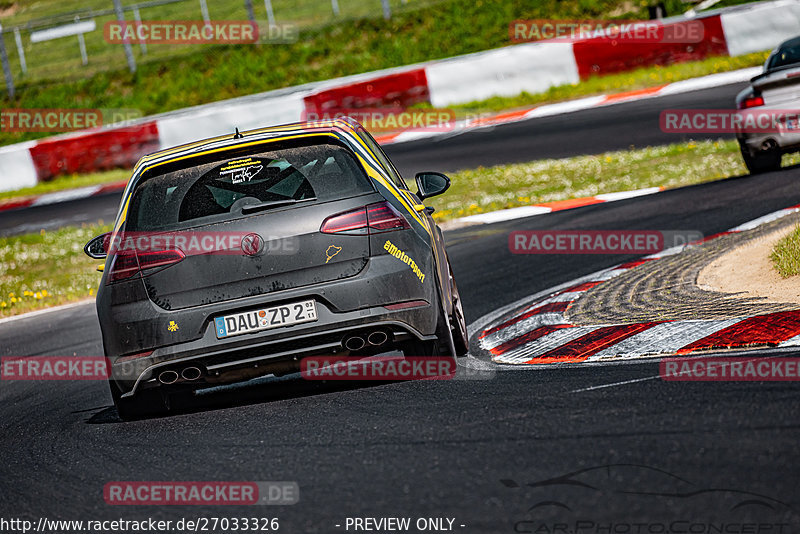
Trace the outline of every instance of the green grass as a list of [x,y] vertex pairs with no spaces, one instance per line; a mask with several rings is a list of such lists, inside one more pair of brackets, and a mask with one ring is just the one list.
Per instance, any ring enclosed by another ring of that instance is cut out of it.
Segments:
[[126,180],[131,176],[131,170],[125,169],[115,169],[115,170],[93,173],[82,175],[66,175],[60,176],[51,181],[38,183],[34,186],[12,191],[6,191],[0,192],[0,205],[5,200],[48,193],[65,190],[96,185],[99,185]]
[[[77,79],[87,77],[104,70],[115,70],[121,65],[127,65],[122,45],[106,43],[102,29],[107,22],[117,21],[114,13],[100,14],[113,8],[110,0],[82,0],[79,7],[67,8],[62,0],[25,0],[15,3],[8,9],[9,15],[3,18],[3,27],[23,26],[21,34],[28,72],[23,75],[13,33],[6,33],[5,41],[15,79],[23,83],[35,83],[50,80]],[[332,24],[345,24],[355,19],[382,17],[382,12],[379,0],[339,0],[340,14],[335,18],[329,0],[271,0],[277,23],[293,23],[303,30],[316,29]],[[77,15],[83,20],[95,20],[97,31],[85,34],[88,64],[82,65],[77,37],[71,36],[35,44],[30,42],[28,23],[39,26],[41,21],[49,21],[47,26],[71,23]],[[140,8],[141,20],[202,20],[199,0],[184,0],[179,2]],[[182,45],[149,43],[144,52],[138,43],[133,48],[137,63],[158,62],[170,58],[197,53],[208,53],[207,44]],[[206,0],[211,20],[248,20],[248,15],[244,0]],[[394,15],[434,4],[441,0],[389,0]],[[264,1],[252,0],[256,21],[266,24],[267,18]],[[126,11],[126,20],[133,21],[133,12]],[[142,3],[129,1],[122,4]]]
[[[451,187],[445,195],[430,200],[430,204],[437,209],[433,216],[439,222],[461,217],[503,209],[607,193],[651,187],[676,187],[710,181],[732,176],[747,174],[736,141],[704,141],[611,152],[599,155],[543,160],[528,163],[504,165],[463,171],[453,174]],[[784,166],[800,163],[800,155],[786,155],[783,161]]]
[[[746,173],[734,141],[687,143],[586,156],[547,160],[462,171],[452,175],[452,186],[446,194],[428,202],[437,209],[433,216],[440,222],[468,215],[512,207],[654,186],[675,187],[699,183]],[[110,230],[110,225],[101,223],[65,228],[55,231],[0,238],[0,317],[88,298],[95,294],[100,275],[95,270],[98,262],[85,256],[82,248],[91,237]],[[794,260],[797,267],[800,247],[800,234],[796,233]],[[800,163],[800,156],[784,159],[786,165]]]
[[770,256],[774,267],[782,277],[786,278],[800,274],[800,226],[797,226],[790,234],[784,237],[776,243]]
[[104,224],[93,224],[80,227],[69,227],[50,232],[35,233],[12,237],[0,237],[0,317],[19,314],[38,309],[89,298],[95,294],[100,275],[95,269],[100,262],[86,257],[82,248],[91,237],[110,230],[112,226]]
[[[48,57],[58,58],[54,64],[59,68],[43,78],[21,79],[17,84],[17,98],[11,103],[3,93],[0,108],[89,108],[132,109],[147,115],[298,84],[480,51],[509,45],[508,24],[515,19],[643,18],[647,16],[646,3],[623,0],[582,0],[575,2],[551,0],[409,0],[406,9],[387,21],[379,17],[351,19],[343,23],[314,27],[302,32],[299,42],[279,45],[203,45],[186,53],[171,45],[164,53],[179,54],[168,61],[163,60],[142,62],[135,74],[128,73],[120,46],[112,63],[115,68],[94,72],[73,64],[61,56],[70,46],[68,37]],[[0,132],[0,145],[41,137],[47,134]],[[303,11],[288,0],[274,0],[278,19]],[[54,10],[54,0],[25,0],[20,6],[43,5],[42,10]],[[668,0],[668,13],[678,13],[685,6],[678,0]],[[16,56],[12,36],[5,36],[13,60]],[[62,79],[66,72],[79,73],[73,79]],[[263,2],[253,1],[255,7],[263,11]],[[224,17],[230,19],[241,15],[235,11]],[[379,0],[371,0],[377,11]],[[319,4],[319,9],[327,9],[327,4]],[[104,4],[99,0],[91,0],[99,6]],[[147,57],[157,58],[156,49],[153,53]],[[435,5],[419,3],[437,1]],[[348,5],[342,0],[343,12]]]

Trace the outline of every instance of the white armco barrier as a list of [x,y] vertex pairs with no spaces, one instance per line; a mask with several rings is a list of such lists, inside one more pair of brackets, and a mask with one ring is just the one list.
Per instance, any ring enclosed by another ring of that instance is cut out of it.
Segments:
[[530,43],[502,48],[437,62],[426,66],[426,73],[432,106],[439,107],[485,99],[495,96],[515,96],[522,92],[536,93],[543,92],[554,86],[579,83],[580,79],[571,43]]
[[162,149],[229,133],[233,135],[235,127],[242,131],[273,125],[295,122],[301,120],[305,109],[303,99],[304,93],[298,93],[261,99],[238,99],[228,102],[224,105],[214,104],[192,108],[183,113],[157,119],[160,145]]
[[8,191],[15,190],[36,185],[38,181],[37,173],[33,163],[29,148],[35,145],[35,141],[30,141],[2,147],[0,147],[0,182],[0,191]]
[[774,48],[782,42],[793,37],[800,37],[800,0],[784,0],[782,1],[741,6],[721,14],[721,23],[725,36],[729,54],[735,56],[766,50]]

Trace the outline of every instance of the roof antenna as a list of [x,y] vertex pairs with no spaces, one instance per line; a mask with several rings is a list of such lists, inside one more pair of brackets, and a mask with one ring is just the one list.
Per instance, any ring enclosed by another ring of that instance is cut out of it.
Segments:
[[240,133],[238,127],[236,127],[235,130],[235,134],[233,138],[234,139],[240,139],[244,137],[243,134]]

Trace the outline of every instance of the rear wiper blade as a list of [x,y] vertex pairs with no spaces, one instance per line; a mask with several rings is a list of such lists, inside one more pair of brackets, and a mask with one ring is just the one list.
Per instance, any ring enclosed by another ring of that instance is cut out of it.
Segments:
[[316,200],[316,196],[311,198],[297,199],[291,199],[267,201],[242,207],[242,213],[244,214],[292,205],[295,204],[308,201]]

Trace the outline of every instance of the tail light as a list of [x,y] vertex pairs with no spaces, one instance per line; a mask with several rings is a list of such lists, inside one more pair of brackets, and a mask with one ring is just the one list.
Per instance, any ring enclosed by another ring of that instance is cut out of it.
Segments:
[[165,267],[178,263],[184,259],[185,255],[181,250],[175,249],[176,250],[154,251],[141,252],[129,251],[119,253],[113,258],[107,283],[110,283],[130,278],[141,271],[158,267]]
[[411,228],[408,222],[389,202],[381,202],[328,217],[323,223],[320,229],[321,233],[330,233],[354,235],[371,234]]
[[375,204],[367,206],[367,217],[370,230],[376,233],[396,230],[407,229],[410,227],[406,219],[399,213],[395,209],[392,205],[387,202]]
[[738,109],[746,109],[754,107],[762,106],[764,105],[764,101],[763,97],[759,95],[760,96],[754,96],[748,97],[739,103]]

